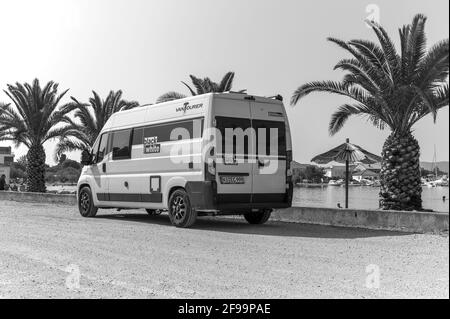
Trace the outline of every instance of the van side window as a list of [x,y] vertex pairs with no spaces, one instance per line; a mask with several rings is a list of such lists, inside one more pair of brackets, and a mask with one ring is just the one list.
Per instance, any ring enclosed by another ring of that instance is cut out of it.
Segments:
[[96,163],[100,163],[108,153],[108,139],[109,133],[104,133],[101,137],[101,138],[97,154]]
[[[142,128],[135,129],[136,138],[133,141],[133,145],[138,145],[143,143],[143,138],[148,137],[156,137],[159,143],[174,141],[178,140],[187,139],[201,138],[203,134],[204,118],[197,118],[197,119],[172,122],[147,126],[142,129]],[[180,132],[186,133],[186,135],[179,135],[173,134],[177,128],[182,130]]]
[[131,135],[132,130],[130,129],[126,129],[128,130],[123,130],[114,132],[112,135],[112,150],[113,154],[112,156],[113,160],[117,160],[130,159],[131,157]]

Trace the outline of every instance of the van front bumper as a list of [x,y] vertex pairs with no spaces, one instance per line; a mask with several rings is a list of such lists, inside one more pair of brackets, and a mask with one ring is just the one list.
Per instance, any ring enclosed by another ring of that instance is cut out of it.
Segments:
[[186,190],[189,195],[192,207],[198,211],[214,211],[222,213],[233,213],[237,214],[249,212],[255,209],[289,208],[292,204],[293,184],[289,183],[285,193],[275,194],[276,193],[262,194],[217,194],[217,185],[215,181],[197,181],[195,182],[188,182],[186,185]]

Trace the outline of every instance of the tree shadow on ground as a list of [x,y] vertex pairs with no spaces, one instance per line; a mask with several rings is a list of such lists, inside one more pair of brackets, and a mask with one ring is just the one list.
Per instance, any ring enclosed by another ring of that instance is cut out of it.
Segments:
[[[198,230],[223,232],[237,234],[243,234],[269,236],[286,237],[323,238],[353,239],[358,238],[386,237],[412,235],[409,233],[381,230],[373,230],[358,228],[328,226],[271,221],[263,225],[250,225],[242,217],[199,217],[191,229]],[[142,223],[158,225],[163,225],[169,227],[173,227],[170,222],[169,217],[165,214],[154,216],[147,215],[145,212],[141,214],[135,213],[118,213],[97,215],[97,218],[130,223]]]

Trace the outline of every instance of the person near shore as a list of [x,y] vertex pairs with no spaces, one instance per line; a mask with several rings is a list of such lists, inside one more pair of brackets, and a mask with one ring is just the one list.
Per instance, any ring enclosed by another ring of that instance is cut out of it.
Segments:
[[4,175],[1,175],[0,180],[0,191],[4,191],[6,188],[6,175],[2,174]]

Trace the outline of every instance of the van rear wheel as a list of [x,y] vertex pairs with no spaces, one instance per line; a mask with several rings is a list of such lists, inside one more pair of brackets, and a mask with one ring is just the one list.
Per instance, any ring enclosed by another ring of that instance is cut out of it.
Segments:
[[186,191],[182,189],[174,190],[169,199],[169,217],[171,222],[174,226],[182,228],[186,228],[191,227],[195,223],[197,216],[197,212],[192,208],[190,200],[188,195]]
[[244,214],[244,217],[249,224],[263,224],[267,222],[271,215],[272,210],[263,210],[265,211],[253,212]]
[[83,187],[80,191],[78,199],[79,213],[84,217],[95,217],[97,213],[98,209],[98,208],[94,206],[93,198],[91,190],[89,187]]

